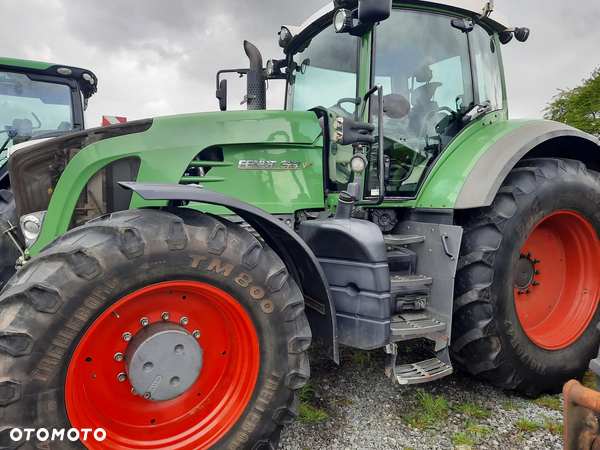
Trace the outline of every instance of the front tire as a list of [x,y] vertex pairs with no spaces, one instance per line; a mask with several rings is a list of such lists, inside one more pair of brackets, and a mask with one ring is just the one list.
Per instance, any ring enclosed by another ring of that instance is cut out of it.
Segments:
[[[97,219],[56,239],[14,276],[0,299],[0,426],[0,446],[12,444],[9,435],[11,428],[80,429],[105,429],[107,438],[100,442],[88,437],[87,442],[63,440],[59,448],[104,450],[113,449],[275,449],[282,426],[292,423],[298,414],[298,393],[309,377],[307,350],[310,344],[310,329],[304,314],[302,294],[275,253],[243,229],[223,219],[183,209],[168,212],[144,209],[117,213]],[[35,438],[19,448],[35,448]]]
[[600,296],[600,240],[600,183],[598,173],[589,170],[579,161],[556,159],[533,159],[521,161],[508,175],[491,206],[465,215],[463,222],[464,233],[456,277],[452,341],[451,350],[456,361],[469,372],[498,386],[534,396],[542,392],[558,392],[569,379],[582,376],[600,341],[595,325],[600,319],[598,300]]
[[[0,238],[0,288],[4,286],[9,279],[13,276],[16,271],[15,267],[17,260],[21,255],[15,244],[8,236],[3,234]],[[24,240],[19,227],[19,220],[13,193],[11,187],[0,190],[0,221],[7,226],[11,226],[16,227],[16,231],[11,234],[20,246]]]

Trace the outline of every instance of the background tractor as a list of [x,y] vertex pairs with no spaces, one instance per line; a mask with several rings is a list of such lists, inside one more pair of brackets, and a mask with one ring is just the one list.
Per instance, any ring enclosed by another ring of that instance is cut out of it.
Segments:
[[[149,119],[75,133],[20,150],[9,161],[18,214],[26,242],[26,263],[6,285],[0,298],[0,447],[17,447],[9,437],[12,428],[106,429],[105,441],[61,442],[60,448],[119,449],[275,449],[281,428],[296,420],[300,389],[310,377],[307,350],[313,340],[337,362],[339,345],[387,351],[387,374],[398,384],[422,383],[450,374],[454,364],[498,386],[530,395],[559,390],[568,379],[581,376],[598,347],[600,226],[599,140],[563,124],[538,120],[510,120],[500,50],[512,39],[526,41],[530,30],[512,27],[488,4],[464,0],[418,0],[392,4],[391,0],[336,0],[298,27],[282,26],[279,39],[285,58],[264,63],[257,48],[245,42],[250,68],[232,70],[247,76],[247,111],[218,112]],[[431,359],[408,364],[398,352],[398,343],[424,337],[431,345]],[[286,105],[284,111],[265,111],[265,82],[276,79],[286,80]],[[216,76],[221,109],[227,107],[227,83],[220,79]],[[22,440],[23,448],[34,448],[36,443]]]
[[12,191],[7,162],[10,155],[21,148],[75,131],[82,131],[85,127],[84,112],[87,107],[88,100],[97,90],[97,77],[88,70],[68,66],[6,58],[0,58],[0,126],[4,126],[0,133],[0,220],[2,235],[0,247],[0,285],[4,285],[14,273],[17,259],[21,257],[25,242],[21,230]]

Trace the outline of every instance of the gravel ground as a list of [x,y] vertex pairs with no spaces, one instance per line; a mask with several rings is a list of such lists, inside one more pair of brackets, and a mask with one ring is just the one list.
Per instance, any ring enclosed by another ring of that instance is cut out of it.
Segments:
[[[341,364],[337,366],[318,351],[311,349],[311,383],[314,393],[306,403],[311,411],[320,410],[327,414],[326,418],[310,423],[297,422],[282,431],[279,449],[284,450],[301,450],[398,449],[402,450],[453,449],[563,449],[562,433],[552,434],[546,423],[562,424],[562,395],[553,397],[560,401],[559,410],[541,406],[524,397],[491,386],[459,371],[440,380],[425,384],[400,387],[393,384],[384,374],[385,355],[382,350],[363,352],[344,348],[341,357]],[[410,417],[423,412],[419,399],[425,393],[434,398],[443,397],[449,408],[440,420],[425,420],[425,426],[419,428],[409,422]],[[524,419],[540,423],[536,431],[518,431],[517,422]],[[475,405],[480,413],[478,419],[468,414],[464,406],[469,404]]]

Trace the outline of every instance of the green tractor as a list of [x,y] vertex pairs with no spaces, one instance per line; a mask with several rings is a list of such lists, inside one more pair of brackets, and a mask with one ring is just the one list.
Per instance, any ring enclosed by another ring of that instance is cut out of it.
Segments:
[[19,222],[8,172],[8,158],[18,150],[46,140],[85,129],[84,112],[87,107],[88,100],[97,90],[97,78],[93,73],[85,69],[39,62],[5,58],[0,58],[0,126],[4,126],[0,133],[0,229],[3,234],[0,246],[0,286],[4,285],[15,272],[15,265],[26,243],[19,228]]
[[[581,376],[598,348],[600,273],[600,149],[598,139],[562,124],[538,120],[509,120],[500,48],[512,39],[526,41],[530,30],[510,27],[492,6],[469,0],[335,0],[299,27],[282,27],[278,38],[286,58],[264,63],[256,47],[245,43],[250,68],[233,70],[247,77],[247,111],[228,111],[148,119],[71,134],[23,149],[8,161],[25,246],[25,263],[5,286],[0,299],[0,448],[121,449],[276,449],[281,428],[297,419],[300,389],[310,377],[307,349],[315,342],[337,363],[340,345],[367,350],[381,348],[387,353],[387,375],[398,385],[427,382],[451,374],[454,365],[497,386],[530,395],[559,390],[568,379]],[[418,337],[431,344],[431,358],[407,364],[397,345]],[[278,78],[286,81],[284,111],[265,111],[265,83]],[[221,109],[227,107],[227,82],[216,76]]]

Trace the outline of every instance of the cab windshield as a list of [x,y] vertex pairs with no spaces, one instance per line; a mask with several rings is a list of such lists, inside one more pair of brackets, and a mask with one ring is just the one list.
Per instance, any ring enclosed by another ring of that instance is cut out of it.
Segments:
[[[451,26],[452,17],[438,14],[401,10],[394,10],[391,17],[376,27],[375,65],[375,81],[384,87],[384,118],[374,117],[375,122],[384,120],[384,152],[389,162],[389,176],[386,175],[386,197],[414,197],[430,165],[462,128],[460,118],[474,106],[473,90],[467,34]],[[367,195],[375,196],[379,195],[375,160],[370,165]]]
[[[288,89],[286,103],[288,109],[299,110],[306,110],[320,106],[328,108],[335,105],[342,105],[344,99],[355,99],[357,95],[358,47],[359,39],[348,34],[337,34],[330,25],[311,39],[304,50],[294,55],[293,66],[288,79]],[[354,109],[352,104],[345,104],[346,108],[350,107],[352,114]]]
[[74,121],[70,86],[63,84],[30,80],[26,75],[12,72],[0,72],[0,145],[5,144],[4,147],[24,142],[34,137],[49,133],[69,131],[73,129]]

